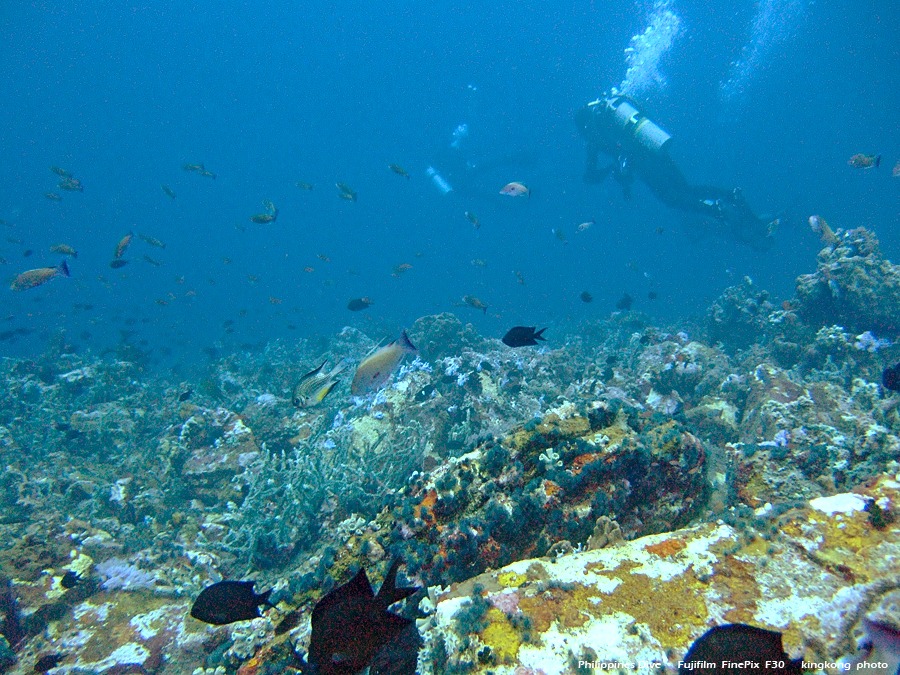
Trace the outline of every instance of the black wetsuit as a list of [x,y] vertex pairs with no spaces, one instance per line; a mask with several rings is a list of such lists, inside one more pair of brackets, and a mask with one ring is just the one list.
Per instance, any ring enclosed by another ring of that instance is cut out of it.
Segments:
[[[611,174],[622,186],[625,199],[631,199],[630,187],[635,175],[642,180],[656,197],[672,208],[713,218],[727,225],[730,233],[757,250],[767,250],[773,244],[771,223],[755,215],[744,199],[739,189],[730,190],[713,186],[693,185],[688,182],[681,170],[664,148],[655,151],[638,142],[633,135],[615,124],[608,110],[601,104],[583,107],[576,115],[577,128],[587,142],[587,158],[584,181],[597,184]],[[600,152],[614,157],[613,163],[603,169],[598,168],[598,156]]]

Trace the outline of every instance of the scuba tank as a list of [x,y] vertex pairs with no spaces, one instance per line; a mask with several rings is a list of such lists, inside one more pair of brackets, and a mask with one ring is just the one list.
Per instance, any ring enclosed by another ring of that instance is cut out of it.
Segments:
[[602,114],[608,118],[607,122],[611,121],[613,125],[632,137],[643,148],[653,153],[665,152],[673,137],[643,114],[627,97],[617,94],[614,89],[612,93],[589,104],[595,111],[595,115]]

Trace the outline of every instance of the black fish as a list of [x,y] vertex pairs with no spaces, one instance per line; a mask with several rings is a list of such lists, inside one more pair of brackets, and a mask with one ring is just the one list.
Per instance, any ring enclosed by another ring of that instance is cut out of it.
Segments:
[[56,667],[68,654],[45,654],[37,660],[34,666],[33,672],[38,673],[45,673],[51,669]]
[[586,303],[588,303],[592,302],[593,298],[593,296],[587,291],[583,291],[580,295],[581,300]]
[[261,616],[258,607],[262,605],[271,605],[268,599],[271,589],[260,595],[255,594],[253,590],[254,581],[222,581],[205,588],[194,602],[190,614],[194,618],[211,625],[225,625],[238,621],[255,619]]
[[882,374],[882,384],[886,389],[894,391],[900,391],[900,363],[896,364],[896,365],[885,368]]
[[712,628],[694,641],[680,665],[679,671],[680,675],[720,675],[724,673],[739,673],[752,672],[756,675],[801,675],[801,660],[790,660],[782,645],[782,634],[752,626],[743,624],[726,624]]
[[356,299],[351,299],[347,305],[347,309],[351,311],[360,311],[368,308],[372,303],[368,298],[358,298]]
[[128,262],[127,260],[115,259],[109,263],[109,266],[114,269],[118,269],[124,267]]
[[633,299],[628,293],[624,293],[622,297],[617,301],[615,305],[617,309],[626,311],[630,309],[633,303]]
[[178,401],[180,402],[184,402],[188,400],[191,396],[193,391],[192,389],[189,389],[179,395],[178,397]]
[[82,578],[79,574],[71,570],[67,570],[61,579],[60,584],[64,589],[70,589],[77,585]]
[[502,338],[502,342],[507,345],[514,348],[526,346],[533,346],[538,344],[537,340],[546,341],[542,334],[546,328],[536,332],[534,327],[528,327],[516,326],[509,330],[507,334]]
[[416,675],[417,669],[418,654],[424,643],[415,626],[411,624],[398,635],[394,640],[379,651],[375,656],[369,668],[369,675]]
[[387,611],[388,607],[418,591],[418,587],[395,588],[396,576],[400,561],[395,558],[377,595],[373,595],[372,589],[364,569],[360,569],[351,581],[332,590],[318,602],[312,612],[310,645],[308,655],[309,664],[317,675],[354,675],[368,666],[378,651],[399,635],[412,621]]

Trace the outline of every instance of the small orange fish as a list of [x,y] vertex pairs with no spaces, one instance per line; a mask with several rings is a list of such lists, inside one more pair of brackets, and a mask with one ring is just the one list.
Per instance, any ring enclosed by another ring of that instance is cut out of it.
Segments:
[[476,229],[480,229],[480,222],[473,212],[466,211],[465,214],[468,219],[473,225]]
[[251,283],[255,283],[258,281],[258,277],[248,274],[247,277],[249,282]]
[[471,264],[477,266],[482,267],[486,267],[486,264],[484,260],[475,258],[471,262]]
[[857,168],[867,169],[880,166],[881,154],[876,155],[872,154],[870,155],[859,153],[848,159],[848,165]]
[[500,191],[501,194],[515,197],[523,195],[530,198],[530,189],[518,182],[511,182],[504,186]]
[[155,300],[156,304],[163,306],[168,306],[169,303],[165,300],[161,299],[157,299]]
[[44,195],[48,200],[55,201],[61,201],[62,199],[60,196],[54,193],[50,192],[49,192]]
[[892,176],[896,178],[900,178],[900,161],[898,161],[898,162],[893,168],[892,172]]
[[312,273],[315,271],[314,267],[310,266],[308,266],[303,268],[303,271],[307,273]]
[[580,224],[579,224],[577,229],[579,232],[583,232],[587,230],[593,225],[595,224],[595,221],[591,220],[591,221],[584,222]]
[[299,181],[298,180],[295,184],[297,187],[310,191],[314,188],[311,184]]
[[277,216],[277,211],[274,213],[266,213],[256,214],[251,217],[251,221],[258,224],[265,224],[270,223],[276,220]]
[[233,262],[231,258],[225,257],[222,258],[223,263],[228,264],[232,263]]
[[70,273],[67,265],[64,259],[57,267],[38,268],[23,272],[14,278],[10,286],[11,290],[16,291],[21,291],[36,287],[45,283],[57,276],[62,275],[70,278]]
[[197,294],[196,291],[195,291],[192,290],[185,293],[185,297],[194,296],[198,295]]
[[270,296],[269,301],[272,304],[281,304],[282,301],[272,296]]
[[522,285],[525,285],[525,281],[523,273],[520,271],[516,271],[514,272],[517,278],[517,282]]
[[118,259],[122,257],[130,244],[134,236],[134,232],[130,232],[120,240],[116,246],[114,254],[114,258]]
[[175,277],[175,283],[182,284],[185,282],[185,276],[181,276],[179,277]]
[[321,260],[325,262],[330,262],[330,259],[324,255],[322,254],[317,254],[317,257]]

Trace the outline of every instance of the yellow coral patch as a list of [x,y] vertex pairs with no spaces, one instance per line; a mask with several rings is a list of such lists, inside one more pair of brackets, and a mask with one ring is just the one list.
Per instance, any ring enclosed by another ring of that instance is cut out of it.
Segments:
[[620,611],[633,617],[636,622],[645,624],[665,648],[680,648],[689,643],[700,627],[707,626],[708,614],[703,592],[705,586],[697,578],[692,568],[670,579],[661,587],[659,581],[639,573],[630,573],[630,569],[638,565],[626,563],[603,575],[618,578],[621,582],[613,595],[604,595],[596,610],[604,614]]
[[487,616],[490,622],[487,628],[482,632],[481,637],[484,643],[490,646],[495,655],[503,662],[514,659],[518,651],[521,641],[517,633],[504,614],[499,610],[494,608],[489,610]]
[[521,585],[527,580],[526,575],[518,574],[513,571],[500,573],[497,578],[499,583],[503,586],[510,587],[518,587]]

